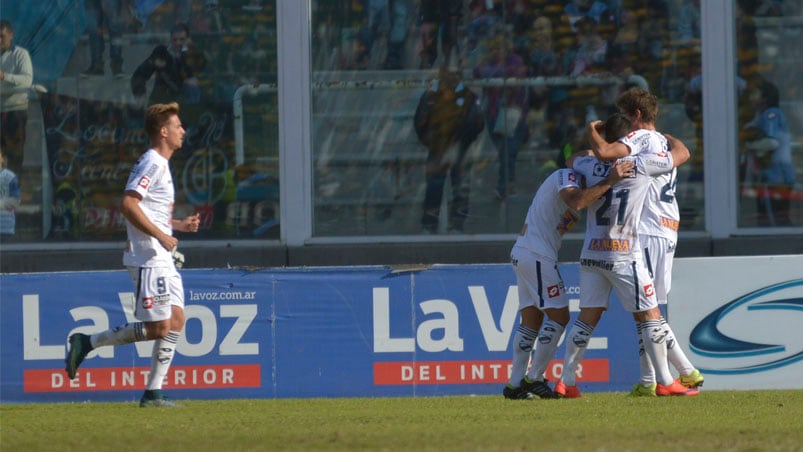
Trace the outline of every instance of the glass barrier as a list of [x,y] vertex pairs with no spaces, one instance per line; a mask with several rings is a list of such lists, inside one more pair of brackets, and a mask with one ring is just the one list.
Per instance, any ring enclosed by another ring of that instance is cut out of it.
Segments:
[[681,230],[704,230],[702,131],[700,75],[700,2],[583,1],[371,0],[328,1],[312,0],[312,51],[313,235],[318,236],[366,236],[436,234],[505,234],[518,232],[537,187],[575,151],[587,148],[585,126],[589,120],[603,119],[616,110],[615,99],[625,89],[635,85],[648,89],[659,98],[658,129],[682,139],[693,152],[693,160],[679,169],[678,200],[682,209]]
[[181,119],[187,133],[183,146],[170,161],[176,192],[175,217],[201,213],[200,232],[181,239],[279,238],[278,100],[277,96],[276,0],[159,0],[147,1],[51,0],[39,2],[3,2],[3,17],[13,29],[9,47],[26,48],[34,75],[12,92],[9,75],[17,68],[4,58],[3,64],[1,144],[8,171],[15,173],[18,190],[8,190],[13,177],[3,174],[2,242],[7,243],[120,240],[125,237],[124,221],[118,206],[131,168],[150,143],[143,129],[145,108],[152,103],[179,102]]
[[803,8],[799,2],[760,2],[738,1],[735,16],[738,102],[737,106],[739,158],[738,226],[744,228],[759,227],[782,228],[803,226],[803,105],[803,88],[800,77],[800,68],[803,63],[803,50],[799,44],[803,38]]

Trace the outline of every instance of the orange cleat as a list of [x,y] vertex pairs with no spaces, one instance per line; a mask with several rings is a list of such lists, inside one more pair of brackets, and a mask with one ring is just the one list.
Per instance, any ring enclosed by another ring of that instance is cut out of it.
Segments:
[[558,381],[554,389],[555,394],[556,394],[561,398],[578,398],[582,397],[580,390],[575,386],[566,386],[562,381]]
[[671,385],[667,386],[658,383],[655,391],[657,396],[695,396],[699,394],[700,390],[696,388],[689,388],[683,385],[679,381],[675,380]]

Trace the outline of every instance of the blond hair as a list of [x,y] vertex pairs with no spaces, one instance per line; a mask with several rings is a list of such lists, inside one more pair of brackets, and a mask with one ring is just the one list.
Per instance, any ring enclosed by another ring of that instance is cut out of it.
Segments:
[[171,117],[179,114],[180,106],[175,102],[165,104],[154,104],[148,107],[146,111],[145,122],[145,130],[151,141],[155,141],[158,137],[161,129],[167,125]]

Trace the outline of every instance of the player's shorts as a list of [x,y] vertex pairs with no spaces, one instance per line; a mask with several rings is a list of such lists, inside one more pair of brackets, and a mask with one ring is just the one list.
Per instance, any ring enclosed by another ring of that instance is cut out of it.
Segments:
[[615,262],[592,259],[581,259],[580,276],[580,308],[608,308],[611,290],[614,289],[624,309],[629,312],[637,312],[646,311],[658,306],[652,279],[642,260]]
[[152,322],[170,319],[173,305],[184,309],[184,292],[182,279],[175,267],[127,267],[135,290],[135,305],[134,314],[137,320],[144,322]]
[[657,301],[660,304],[666,304],[668,300],[668,294],[671,289],[671,281],[673,262],[676,246],[674,242],[668,238],[656,236],[640,235],[640,243],[643,251],[645,263],[652,277],[654,283]]
[[519,310],[532,306],[542,310],[549,308],[567,308],[569,303],[562,278],[559,272],[557,263],[553,260],[544,258],[521,248],[514,248],[511,254],[512,265],[516,274],[519,300]]

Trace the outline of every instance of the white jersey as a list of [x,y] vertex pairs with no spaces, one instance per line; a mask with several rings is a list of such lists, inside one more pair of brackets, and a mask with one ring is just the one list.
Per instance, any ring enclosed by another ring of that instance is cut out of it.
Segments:
[[[676,244],[680,218],[679,210],[675,197],[675,191],[677,180],[677,171],[673,168],[670,172],[657,175],[652,181],[646,206],[643,212],[642,220],[639,227],[639,234],[664,237]],[[629,148],[631,155],[644,154],[668,153],[668,142],[662,134],[654,130],[640,129],[630,133],[619,140]]]
[[[618,182],[601,198],[593,202],[587,212],[587,229],[581,257],[581,263],[606,266],[611,262],[641,259],[641,249],[638,239],[639,225],[647,199],[653,176],[669,172],[673,169],[672,155],[664,151],[632,155],[624,159],[632,160],[635,166],[633,176],[624,178]],[[574,161],[574,170],[586,177],[588,185],[594,185],[607,176],[611,166],[610,162],[601,162],[593,157],[582,157]]]
[[558,251],[561,245],[562,236],[574,226],[580,219],[579,213],[567,205],[560,196],[560,191],[569,187],[575,187],[580,188],[576,175],[571,169],[560,169],[553,172],[538,189],[529,208],[524,225],[513,247],[519,247],[554,261],[558,260]]
[[679,208],[675,196],[675,189],[677,181],[677,171],[674,167],[670,172],[656,176],[652,180],[647,203],[645,207],[639,229],[639,234],[666,238],[676,244],[680,220]]
[[[136,192],[143,197],[139,205],[145,214],[161,231],[172,236],[172,228],[171,224],[174,201],[174,187],[168,161],[154,150],[150,149],[142,155],[130,174],[125,190]],[[137,267],[173,267],[171,252],[165,249],[157,239],[145,233],[126,220],[126,226],[128,241],[123,259],[123,265]]]

